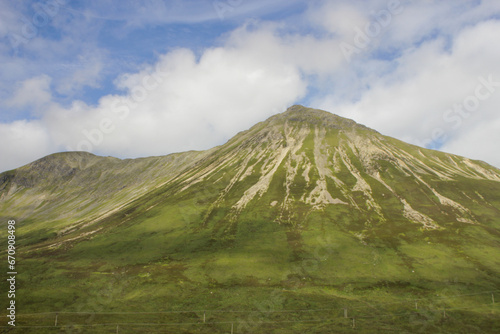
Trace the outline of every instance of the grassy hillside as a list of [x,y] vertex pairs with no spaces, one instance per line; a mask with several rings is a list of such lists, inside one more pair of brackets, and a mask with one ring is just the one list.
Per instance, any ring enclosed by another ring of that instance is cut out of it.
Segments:
[[34,242],[77,230],[83,225],[102,218],[122,208],[133,200],[164,183],[207,153],[193,151],[161,157],[122,160],[110,157],[100,157],[84,152],[74,152],[53,154],[18,169],[0,174],[0,219],[4,221],[13,217],[22,221],[25,237]]
[[[18,219],[18,325],[53,327],[22,327],[24,332],[141,333],[230,333],[267,333],[394,332],[420,333],[496,333],[500,328],[500,171],[484,163],[406,144],[331,113],[294,106],[207,152],[192,152],[164,157],[124,161],[76,153],[58,155],[47,162],[0,175],[2,226],[0,237],[6,241],[5,217]],[[37,196],[44,196],[44,201],[36,202]],[[75,203],[84,209],[74,211]],[[0,289],[8,290],[4,280]]]

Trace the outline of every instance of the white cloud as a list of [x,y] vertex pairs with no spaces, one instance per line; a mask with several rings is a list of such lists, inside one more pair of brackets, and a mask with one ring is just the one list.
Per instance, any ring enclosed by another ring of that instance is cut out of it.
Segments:
[[344,63],[344,59],[338,48],[339,39],[332,36],[321,38],[294,33],[287,33],[286,26],[275,24],[271,24],[259,22],[249,22],[233,32],[230,36],[227,42],[227,47],[235,48],[244,50],[247,54],[260,59],[264,62],[286,64],[300,70],[303,74],[308,75],[329,76],[336,72]]
[[[316,100],[315,104],[361,122],[386,134],[420,145],[428,145],[432,142],[447,141],[454,143],[462,143],[463,138],[477,138],[474,145],[483,146],[482,155],[476,151],[474,156],[492,163],[497,160],[492,153],[497,145],[494,140],[483,140],[491,130],[490,137],[495,138],[498,131],[491,127],[499,118],[497,107],[500,102],[500,66],[497,61],[500,57],[500,48],[495,41],[500,33],[500,21],[487,21],[465,29],[453,39],[451,48],[444,47],[446,43],[439,39],[429,41],[415,48],[409,50],[397,59],[397,69],[370,81],[372,85],[362,95],[359,101],[352,103],[348,101],[338,102],[331,96]],[[494,81],[490,85],[494,91],[488,94],[488,88],[480,88],[480,94],[489,96],[479,100],[477,106],[468,107],[473,111],[456,111],[454,106],[472,103],[478,86],[484,86],[483,81]],[[452,152],[463,153],[464,149],[455,151],[457,144],[443,145]],[[476,134],[478,128],[483,129],[482,140]]]
[[94,50],[92,53],[88,52],[83,55],[79,55],[76,62],[68,66],[61,65],[61,70],[65,71],[66,73],[57,83],[55,88],[59,94],[71,95],[80,90],[86,86],[96,88],[100,87],[100,80],[102,77],[102,72],[104,67],[103,60],[104,57]]
[[440,150],[464,156],[470,158],[486,161],[500,169],[500,157],[498,153],[498,144],[500,141],[500,119],[496,118],[489,121],[478,122],[473,126],[469,126],[467,130],[459,136],[453,138],[446,143]]
[[52,100],[52,96],[50,88],[51,79],[47,74],[22,81],[14,92],[13,96],[6,102],[8,106],[17,108],[32,107],[35,111],[46,105]]
[[356,27],[363,27],[370,21],[366,13],[359,9],[359,3],[346,1],[322,1],[319,3],[313,3],[307,14],[309,19],[313,24],[321,27],[330,33],[335,35],[344,40],[352,40],[354,37]]
[[[500,105],[500,88],[466,117],[461,115],[459,126],[454,110],[447,114],[448,110],[474,93],[482,77],[500,81],[500,47],[496,38],[500,33],[500,22],[486,19],[500,11],[497,1],[483,1],[477,5],[463,0],[455,5],[438,1],[402,1],[403,12],[393,16],[389,25],[371,39],[369,47],[348,62],[338,47],[343,42],[353,43],[357,30],[374,21],[379,11],[388,8],[389,1],[379,0],[369,4],[344,1],[314,1],[305,13],[280,21],[248,21],[219,40],[217,45],[198,52],[187,49],[176,49],[158,57],[157,62],[116,78],[115,85],[124,91],[123,95],[104,95],[95,105],[76,100],[68,107],[54,102],[57,94],[77,94],[85,86],[98,87],[103,73],[113,60],[90,39],[78,45],[73,37],[89,22],[85,16],[80,17],[76,26],[67,25],[65,14],[54,18],[55,27],[69,27],[69,31],[58,41],[38,38],[25,47],[27,52],[35,53],[50,45],[37,66],[51,67],[50,75],[32,75],[36,71],[18,58],[11,58],[16,70],[0,69],[11,81],[18,74],[16,91],[11,90],[9,101],[12,107],[43,110],[36,119],[0,124],[0,136],[13,138],[0,151],[7,159],[2,159],[0,170],[13,167],[13,161],[24,163],[51,152],[69,149],[85,149],[99,154],[126,157],[158,155],[191,149],[206,149],[222,143],[233,135],[303,99],[310,104],[354,119],[389,135],[418,144],[443,141],[443,149],[498,164],[494,151],[497,135],[498,115],[496,106]],[[165,2],[153,2],[142,9],[126,29],[169,21],[161,14],[167,10]],[[203,13],[201,5],[188,14],[184,2],[170,2],[168,11],[181,14],[178,19],[184,23],[219,19],[210,1],[210,13]],[[243,2],[226,15],[254,15],[271,12],[287,3],[279,1],[267,8],[262,1]],[[62,65],[53,59],[73,58],[80,53],[80,61]],[[90,15],[109,3],[95,2],[85,14]],[[112,14],[130,17],[132,6]],[[33,136],[21,136],[22,131],[33,132]],[[0,59],[9,59],[0,49]],[[439,138],[432,138],[438,129]]]
[[[283,110],[305,94],[306,87],[298,68],[284,57],[286,53],[266,41],[271,35],[265,33],[255,36],[246,36],[254,40],[249,43],[235,43],[233,38],[228,46],[208,49],[197,60],[192,51],[185,49],[175,50],[161,57],[156,65],[144,68],[141,72],[120,76],[115,84],[128,92],[125,96],[104,96],[95,109],[82,102],[76,103],[68,110],[58,107],[47,112],[44,121],[49,129],[55,144],[61,147],[75,149],[90,149],[95,152],[124,156],[158,155],[170,152],[192,149],[205,149],[220,144],[238,132],[247,128],[273,114]],[[106,123],[110,124],[99,129],[101,122]],[[257,53],[253,43],[260,44]]]
[[19,167],[45,155],[53,153],[53,147],[50,142],[50,137],[45,126],[38,121],[16,121],[9,124],[4,124],[0,123],[0,135],[2,139],[2,145],[0,145],[0,170],[3,171]]
[[16,15],[15,11],[12,7],[14,6],[10,1],[4,0],[0,0],[0,6],[2,9],[0,12],[0,39],[8,35],[10,31],[12,26],[16,25],[16,24],[19,19]]
[[81,96],[86,87],[99,88],[103,76],[103,70],[111,68],[114,63],[107,59],[107,52],[98,46],[99,28],[103,27],[99,22],[89,22],[79,16],[75,16],[69,9],[70,5],[62,1],[50,1],[45,3],[15,2],[0,0],[0,6],[2,10],[0,14],[0,62],[4,66],[0,66],[0,98],[5,101],[12,98],[22,83],[45,76],[50,78],[52,92],[52,96],[57,96],[61,100],[72,100],[77,96]]

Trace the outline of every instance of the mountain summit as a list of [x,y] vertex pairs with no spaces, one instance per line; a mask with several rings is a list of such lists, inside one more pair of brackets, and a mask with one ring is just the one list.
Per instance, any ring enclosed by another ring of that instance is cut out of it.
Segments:
[[426,229],[437,229],[453,223],[478,223],[476,215],[467,208],[472,195],[476,201],[483,201],[480,194],[467,194],[468,189],[458,189],[457,180],[500,181],[499,171],[483,163],[452,155],[413,146],[383,135],[353,121],[322,111],[295,105],[282,114],[274,116],[245,132],[238,135],[198,163],[198,169],[187,171],[178,176],[182,191],[188,191],[197,184],[207,182],[213,187],[220,185],[219,195],[209,210],[230,209],[226,218],[231,222],[248,206],[268,207],[274,214],[273,222],[297,224],[313,211],[326,209],[342,216],[350,215],[353,222],[363,221],[367,225],[385,222],[410,222],[419,224]]
[[[160,323],[205,323],[205,313],[191,310],[212,310],[211,327],[199,330],[185,327],[184,332],[200,333],[222,331],[221,325],[233,321],[234,311],[262,309],[269,324],[281,320],[289,330],[299,330],[310,320],[309,328],[319,333],[344,328],[344,317],[328,319],[313,312],[306,316],[300,311],[370,307],[356,314],[371,318],[378,325],[408,331],[424,330],[439,332],[441,327],[453,332],[473,318],[479,333],[497,324],[498,309],[490,316],[474,310],[468,315],[460,311],[461,299],[436,301],[436,296],[477,295],[497,289],[500,283],[500,171],[485,163],[408,144],[331,113],[293,105],[286,112],[275,115],[232,138],[225,144],[206,151],[178,153],[162,157],[123,160],[78,152],[61,153],[49,156],[18,169],[0,174],[0,210],[3,221],[16,218],[22,268],[19,278],[25,287],[19,291],[25,312],[98,311],[179,311],[176,318],[153,320]],[[242,319],[246,332],[266,333],[273,332],[261,322]],[[454,321],[444,325],[431,313],[444,307]],[[472,297],[466,302],[480,310],[485,300]],[[399,304],[398,312],[404,320],[387,316],[396,312],[387,305]],[[103,294],[112,296],[96,304],[94,300]],[[417,298],[420,305],[416,312],[413,301]]]

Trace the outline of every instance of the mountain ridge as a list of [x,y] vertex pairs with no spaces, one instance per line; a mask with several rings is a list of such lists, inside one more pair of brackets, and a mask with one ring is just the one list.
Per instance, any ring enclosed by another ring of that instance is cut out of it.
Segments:
[[[178,180],[212,159],[203,169],[205,174],[216,172],[217,168],[238,156],[238,162],[249,168],[248,162],[253,159],[262,162],[255,154],[256,147],[261,149],[261,156],[278,152],[274,157],[277,161],[273,172],[262,177],[233,205],[233,209],[242,209],[257,195],[261,196],[283,161],[287,160],[288,186],[284,190],[288,199],[293,181],[299,171],[292,171],[292,164],[303,164],[303,178],[309,186],[309,171],[314,168],[320,180],[316,187],[311,187],[309,197],[301,196],[302,201],[317,207],[329,204],[349,203],[355,207],[359,206],[352,198],[348,200],[346,185],[329,170],[334,159],[334,171],[339,172],[344,168],[344,176],[354,177],[355,182],[350,188],[360,190],[376,208],[370,188],[360,173],[380,182],[386,189],[395,194],[391,187],[380,178],[378,163],[374,163],[377,159],[396,164],[400,172],[414,174],[414,170],[445,179],[461,176],[472,178],[500,180],[500,175],[494,167],[482,162],[406,144],[353,121],[324,111],[294,105],[284,112],[270,117],[247,130],[239,133],[224,144],[205,151],[191,151],[171,154],[166,156],[132,159],[121,159],[110,157],[99,157],[87,152],[69,152],[50,155],[18,169],[0,174],[0,200],[3,201],[20,189],[33,188],[36,182],[45,183],[44,195],[38,197],[27,206],[34,208],[44,204],[40,199],[49,196],[54,187],[62,189],[67,182],[81,188],[85,182],[90,182],[90,188],[95,188],[94,197],[98,200],[106,200],[111,193],[122,199],[131,200],[154,189],[159,183]],[[439,201],[464,213],[465,209],[438,193],[418,176],[418,182],[428,188]],[[425,224],[431,220],[413,210],[406,200],[401,200],[407,216],[412,216]],[[203,181],[206,176],[199,172],[185,180],[181,191],[188,189],[191,185]],[[239,172],[240,180],[232,180],[230,187],[252,172],[251,168],[244,171],[241,166],[233,165]],[[341,187],[341,194],[334,199],[327,187]],[[335,131],[332,146],[325,142],[328,131]],[[312,147],[303,150],[299,147],[307,138]],[[399,151],[399,156],[393,156],[394,150],[399,150],[396,145],[404,145],[405,150]],[[353,165],[349,156],[351,151],[360,165]],[[441,159],[449,160],[453,165],[444,167]],[[77,195],[64,196],[65,200]],[[104,211],[98,211],[95,215],[104,214]],[[414,150],[417,158],[409,153]],[[300,156],[288,157],[299,152]],[[131,188],[127,194],[123,188]],[[335,184],[327,186],[329,180]],[[460,219],[470,221],[469,217]],[[117,175],[123,176],[117,180]]]
[[[339,116],[335,114],[320,109],[308,108],[301,105],[293,105],[284,112],[270,116],[267,120],[258,123],[250,128],[253,128],[266,123],[274,121],[283,121],[287,120],[294,121],[305,121],[310,123],[315,122],[320,125],[320,121],[328,120],[333,127],[338,128],[338,123],[331,121],[334,119],[345,125],[351,126],[355,126],[369,130],[374,132],[380,134],[377,130],[368,127],[351,119]],[[225,144],[222,144],[207,150],[191,150],[183,152],[177,152],[164,155],[135,158],[119,158],[111,156],[102,156],[92,153],[84,151],[75,151],[59,152],[50,154],[25,165],[9,170],[0,173],[0,175],[7,174],[11,174],[11,172],[19,169],[28,167],[33,164],[49,160],[50,158],[63,157],[71,158],[72,155],[80,156],[84,156],[90,159],[94,159],[95,157],[121,160],[123,161],[165,157],[172,155],[187,153],[210,151]],[[498,167],[491,165],[484,161],[475,159],[470,159],[473,161],[482,163],[498,170],[500,170]],[[228,142],[239,135],[250,131],[251,129],[238,132],[233,138],[228,140]],[[432,151],[443,152],[435,149],[426,149]],[[312,117],[303,116],[305,113]],[[451,153],[446,153],[457,156],[459,155]],[[296,119],[295,116],[302,116]],[[418,147],[417,145],[409,144],[413,146]],[[322,118],[317,116],[323,116]]]

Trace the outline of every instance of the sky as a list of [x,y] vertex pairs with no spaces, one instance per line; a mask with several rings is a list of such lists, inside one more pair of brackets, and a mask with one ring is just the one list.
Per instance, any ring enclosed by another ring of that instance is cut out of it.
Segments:
[[69,151],[87,151],[98,155],[131,158],[160,155],[190,150],[203,150],[222,144],[239,132],[296,104],[322,109],[349,118],[385,134],[413,144],[481,160],[500,168],[500,0],[368,0],[364,1],[322,0],[64,0],[18,1],[0,0],[0,172],[19,167],[51,153]]

